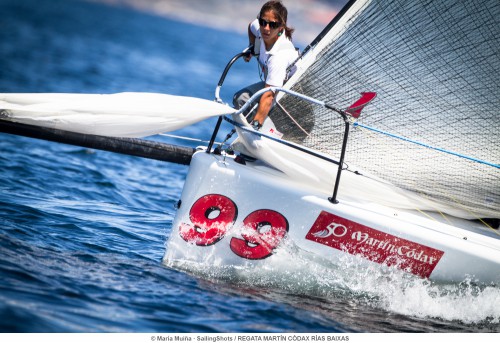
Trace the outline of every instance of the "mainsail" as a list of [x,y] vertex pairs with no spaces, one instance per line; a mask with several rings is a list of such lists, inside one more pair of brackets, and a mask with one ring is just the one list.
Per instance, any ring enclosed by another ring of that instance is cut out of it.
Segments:
[[[434,209],[467,218],[500,218],[500,86],[500,0],[468,1],[464,0],[418,1],[394,0],[359,0],[350,2],[317,42],[310,46],[297,64],[298,70],[286,86],[297,92],[345,107],[366,91],[375,91],[378,97],[364,112],[351,131],[345,163],[348,169],[359,172],[432,202]],[[283,139],[298,143],[335,157],[339,157],[344,127],[344,123],[336,113],[304,102],[287,94],[283,94],[270,116],[279,131],[284,133]],[[344,187],[344,195],[350,192]]]

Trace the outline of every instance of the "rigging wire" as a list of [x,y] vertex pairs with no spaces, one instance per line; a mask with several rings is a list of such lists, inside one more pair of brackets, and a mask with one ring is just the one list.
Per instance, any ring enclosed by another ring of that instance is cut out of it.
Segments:
[[398,135],[385,131],[379,129],[355,122],[353,127],[360,127],[382,134],[398,139],[415,144],[431,149],[435,150],[449,154],[466,159],[479,163],[487,165],[500,169],[500,165],[490,162],[482,160],[462,154],[448,150],[437,147],[432,146],[428,144],[414,140]]

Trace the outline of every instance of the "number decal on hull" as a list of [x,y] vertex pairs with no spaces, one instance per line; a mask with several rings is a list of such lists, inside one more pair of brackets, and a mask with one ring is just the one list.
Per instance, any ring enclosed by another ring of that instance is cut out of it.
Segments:
[[273,251],[281,242],[285,236],[288,230],[288,223],[285,217],[276,211],[262,209],[251,213],[244,219],[242,231],[241,235],[243,239],[232,238],[230,242],[230,248],[238,256],[249,259],[262,259],[271,256]]
[[[200,246],[206,246],[215,244],[223,238],[236,221],[238,213],[237,205],[228,197],[218,194],[209,194],[201,197],[192,205],[189,214],[190,223],[182,223],[179,228],[179,234],[185,241]],[[241,238],[233,237],[230,242],[230,249],[238,256],[248,259],[263,259],[271,256],[287,234],[289,227],[287,219],[281,213],[268,209],[260,209],[249,214],[243,221],[241,229]]]
[[210,194],[202,197],[195,202],[191,208],[189,215],[192,224],[184,223],[180,225],[179,232],[181,237],[186,241],[201,246],[206,246],[214,244],[224,237],[229,227],[235,222],[237,215],[237,208],[235,203],[227,197],[217,194]]

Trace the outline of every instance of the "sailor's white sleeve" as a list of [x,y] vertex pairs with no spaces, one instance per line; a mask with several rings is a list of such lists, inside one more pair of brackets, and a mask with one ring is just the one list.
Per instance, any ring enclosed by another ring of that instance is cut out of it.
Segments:
[[253,34],[257,37],[259,38],[260,36],[260,26],[258,22],[258,19],[255,19],[250,25],[250,29]]

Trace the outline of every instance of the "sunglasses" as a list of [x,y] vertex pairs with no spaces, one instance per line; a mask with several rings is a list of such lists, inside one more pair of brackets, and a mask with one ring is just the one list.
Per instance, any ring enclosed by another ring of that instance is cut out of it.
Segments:
[[258,18],[259,24],[262,27],[267,27],[265,26],[269,25],[270,29],[275,29],[279,28],[281,24],[279,22],[267,21],[261,18]]

